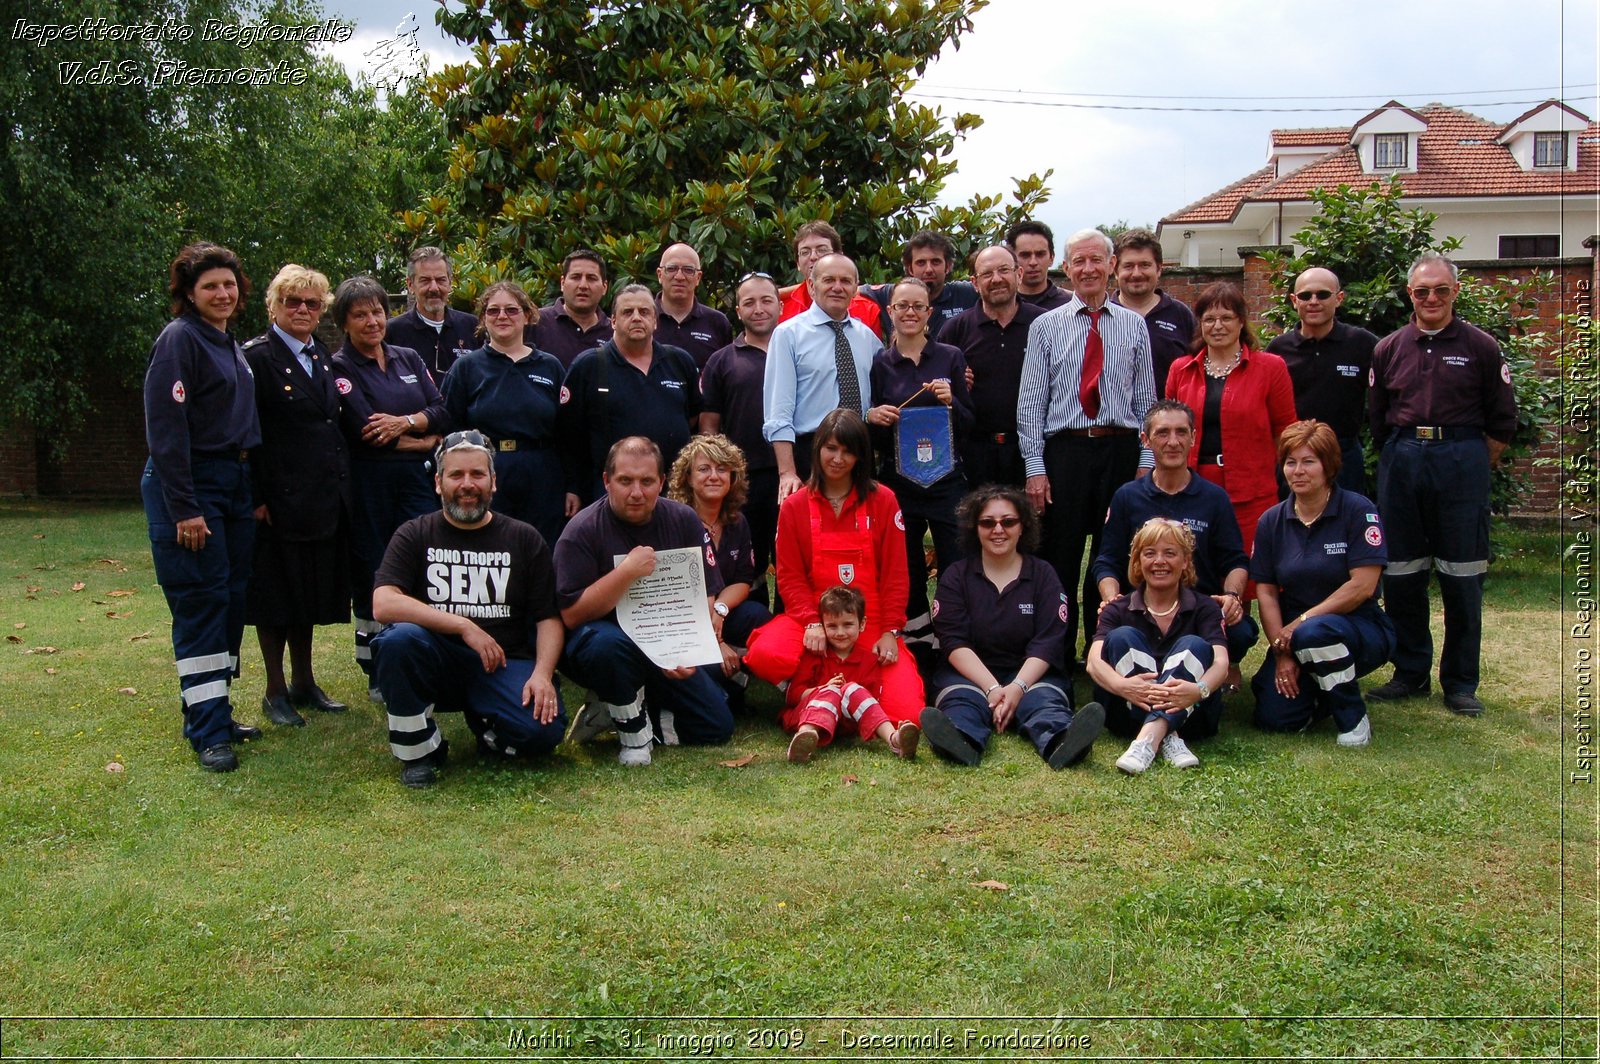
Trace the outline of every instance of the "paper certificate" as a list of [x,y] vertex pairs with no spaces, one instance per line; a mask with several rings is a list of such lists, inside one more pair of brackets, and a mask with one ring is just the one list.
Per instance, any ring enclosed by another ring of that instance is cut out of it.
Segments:
[[[710,618],[701,547],[655,551],[656,566],[652,573],[633,582],[615,609],[619,626],[652,662],[663,669],[718,664],[722,659]],[[626,556],[614,557],[614,564],[620,565]]]

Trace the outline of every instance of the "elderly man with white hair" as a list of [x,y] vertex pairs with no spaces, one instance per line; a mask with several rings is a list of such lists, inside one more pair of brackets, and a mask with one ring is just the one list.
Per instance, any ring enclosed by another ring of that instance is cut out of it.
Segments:
[[1140,314],[1108,300],[1108,286],[1116,264],[1112,239],[1098,229],[1084,229],[1068,237],[1066,269],[1075,294],[1070,302],[1037,318],[1030,326],[1018,398],[1017,425],[1029,500],[1044,516],[1044,556],[1052,562],[1066,593],[1068,649],[1076,647],[1080,600],[1092,617],[1100,599],[1095,584],[1080,573],[1086,544],[1092,557],[1098,553],[1101,528],[1113,492],[1136,475],[1140,460],[1139,430],[1146,412],[1156,400],[1148,331]]

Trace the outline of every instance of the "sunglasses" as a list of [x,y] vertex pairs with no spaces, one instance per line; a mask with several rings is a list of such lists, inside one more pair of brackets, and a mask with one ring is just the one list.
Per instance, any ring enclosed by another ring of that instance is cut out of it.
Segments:
[[319,298],[313,297],[303,297],[291,295],[287,295],[282,298],[283,305],[288,309],[293,310],[303,307],[314,312],[320,312],[324,305],[323,301]]
[[1294,294],[1295,299],[1303,302],[1322,301],[1328,301],[1332,299],[1335,294],[1331,291],[1327,290],[1311,290]]
[[441,454],[459,447],[472,447],[490,450],[489,440],[478,430],[469,429],[450,433],[445,436],[439,448]]
[[1439,285],[1431,287],[1414,287],[1409,290],[1414,299],[1425,299],[1432,297],[1443,299],[1451,295],[1453,291],[1453,285]]
[[523,309],[519,306],[494,306],[485,308],[484,317],[514,317],[523,313]]
[[739,287],[751,280],[756,279],[764,280],[775,283],[774,279],[770,274],[760,271],[752,271],[746,273],[737,280],[735,287]]
[[1003,517],[981,517],[977,520],[977,524],[980,529],[991,530],[998,527],[1008,530],[1018,527],[1021,523],[1021,518],[1014,516],[1007,516]]

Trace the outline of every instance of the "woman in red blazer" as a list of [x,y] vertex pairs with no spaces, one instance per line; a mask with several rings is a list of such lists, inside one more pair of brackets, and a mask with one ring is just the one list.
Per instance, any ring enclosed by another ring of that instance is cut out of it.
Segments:
[[1258,517],[1278,501],[1274,468],[1277,440],[1283,429],[1297,420],[1291,381],[1282,358],[1256,349],[1243,294],[1237,285],[1220,281],[1205,288],[1193,308],[1199,326],[1192,354],[1172,364],[1165,386],[1165,396],[1185,402],[1195,413],[1195,434],[1189,462],[1200,475],[1224,488],[1233,504],[1246,551],[1251,552]]

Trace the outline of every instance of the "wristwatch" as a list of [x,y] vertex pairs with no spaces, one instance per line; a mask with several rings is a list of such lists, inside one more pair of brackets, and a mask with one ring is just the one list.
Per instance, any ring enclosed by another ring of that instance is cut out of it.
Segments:
[[713,611],[720,617],[727,618],[730,612],[729,608],[726,603],[719,601],[715,601],[712,606]]
[[1201,702],[1207,699],[1211,696],[1212,691],[1202,680],[1197,680],[1196,683]]

